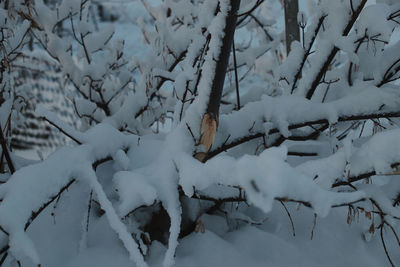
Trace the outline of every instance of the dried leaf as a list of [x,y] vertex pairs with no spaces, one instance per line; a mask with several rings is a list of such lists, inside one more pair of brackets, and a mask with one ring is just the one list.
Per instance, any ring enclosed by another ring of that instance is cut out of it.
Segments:
[[203,223],[202,220],[198,220],[195,227],[195,231],[197,234],[200,230],[201,233],[205,233],[205,228]]
[[372,212],[369,211],[365,212],[365,214],[366,218],[371,219],[371,213]]
[[201,233],[203,233],[204,235],[205,231],[205,228],[203,223],[201,221],[201,228],[200,229]]
[[374,234],[375,230],[375,229],[373,222],[370,226],[369,231],[369,233]]

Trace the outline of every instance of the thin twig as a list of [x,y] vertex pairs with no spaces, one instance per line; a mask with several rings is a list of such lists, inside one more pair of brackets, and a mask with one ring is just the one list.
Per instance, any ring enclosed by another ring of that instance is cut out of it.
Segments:
[[43,116],[41,117],[40,118],[46,121],[50,124],[56,128],[62,133],[66,136],[68,137],[79,145],[83,144],[78,139],[74,137],[66,131],[60,126],[59,126],[54,122],[50,120],[46,117]]
[[385,253],[387,258],[389,261],[392,267],[396,267],[395,266],[391,259],[386,246],[383,235],[383,223],[380,227],[380,234],[381,240],[383,247]]
[[90,231],[89,230],[89,229],[90,213],[92,205],[93,190],[91,190],[89,200],[87,213],[86,226],[86,232]]
[[240,104],[239,84],[238,75],[237,67],[236,50],[235,46],[235,42],[233,39],[232,43],[233,49],[233,58],[234,64],[235,82],[236,90],[237,106],[237,110],[240,110],[241,105]]
[[315,212],[314,214],[313,227],[311,232],[311,236],[310,239],[313,240],[314,232],[316,225],[317,214]]
[[392,225],[387,222],[384,223],[389,226],[389,227],[392,231],[399,246],[400,246],[400,240],[398,236],[396,231],[395,230]]
[[289,218],[291,225],[293,233],[293,236],[297,235],[295,233],[295,229],[293,221],[290,213],[286,206],[282,200],[279,201],[285,210]]

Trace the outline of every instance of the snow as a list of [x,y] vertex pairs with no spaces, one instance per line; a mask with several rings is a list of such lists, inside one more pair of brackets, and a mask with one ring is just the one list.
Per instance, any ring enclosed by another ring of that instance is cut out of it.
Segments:
[[[281,222],[276,218],[284,214],[278,206],[262,227],[243,225],[221,236],[217,235],[213,228],[214,226],[211,222],[205,223],[205,233],[196,233],[183,239],[177,251],[175,267],[191,267],[218,266],[228,264],[233,267],[246,265],[257,266],[273,265],[286,266],[335,266],[339,265],[346,266],[388,266],[384,253],[376,236],[367,244],[360,238],[363,228],[356,223],[349,226],[344,222],[347,211],[342,210],[333,212],[331,216],[318,220],[313,240],[309,240],[312,226],[312,214],[302,214],[305,210],[296,211],[296,207],[290,207],[295,224],[298,229],[308,229],[297,233],[296,238],[291,235],[289,223]],[[107,239],[88,249],[78,256],[73,257],[66,263],[59,266],[96,266],[103,267],[115,264],[119,266],[132,266],[127,260],[127,256],[116,246],[110,246],[111,239]],[[165,249],[160,243],[156,242],[151,247],[152,254],[149,259],[151,267],[161,266],[162,262],[160,256],[164,253]],[[213,216],[219,226],[225,219],[219,216]],[[337,231],[343,231],[345,235],[336,235]],[[399,259],[398,255],[393,254],[394,261]],[[360,215],[360,220],[365,221],[364,216]]]
[[97,180],[97,178],[93,171],[90,169],[86,175],[87,175],[86,179],[88,179],[90,184],[97,196],[101,206],[105,211],[108,220],[112,229],[116,232],[123,243],[129,254],[131,260],[136,263],[137,267],[144,267],[148,266],[145,262],[142,255],[139,250],[138,245],[134,240],[131,235],[127,230],[125,225],[121,221],[119,217],[113,207],[112,204],[107,197],[101,185]]
[[398,134],[400,133],[397,129],[385,132],[379,133],[375,135],[365,144],[358,150],[353,154],[350,160],[351,164],[350,171],[352,175],[356,176],[363,173],[373,170],[378,174],[382,174],[386,172],[390,172],[392,169],[391,164],[396,163],[400,160],[398,150],[399,152],[400,145],[398,141]]
[[117,151],[113,157],[114,163],[114,169],[117,170],[126,170],[128,169],[130,164],[130,160],[127,156],[124,151],[120,149],[120,150]]
[[115,186],[118,191],[121,201],[119,208],[119,214],[122,216],[127,214],[131,211],[143,205],[151,205],[156,201],[157,197],[157,192],[154,187],[149,184],[144,175],[137,174],[130,172],[117,172],[113,178]]
[[237,160],[230,157],[220,157],[207,161],[204,165],[193,159],[189,160],[189,157],[182,156],[183,162],[177,161],[180,178],[180,183],[186,194],[190,197],[194,194],[193,188],[203,190],[214,184],[222,184],[228,186],[240,186],[246,192],[247,200],[262,210],[266,213],[270,212],[273,204],[276,198],[299,199],[311,203],[316,213],[323,217],[327,216],[331,206],[356,201],[365,197],[364,192],[344,193],[337,194],[324,190],[316,185],[311,179],[304,176],[294,170],[285,162],[287,151],[285,148],[271,148],[263,152],[258,156],[251,156],[247,155]]
[[[88,154],[85,147],[77,151],[81,156],[77,157],[78,153],[67,153],[72,149],[66,148],[57,152],[47,159],[47,163],[40,163],[23,168],[11,177],[6,184],[1,185],[0,190],[0,196],[3,200],[0,205],[0,214],[5,214],[0,217],[0,222],[3,227],[9,234],[11,251],[15,251],[14,256],[19,258],[23,256],[27,256],[31,258],[34,263],[39,264],[39,257],[30,239],[24,231],[25,225],[28,221],[32,212],[37,210],[41,207],[43,202],[47,201],[50,197],[56,194],[60,188],[66,185],[72,178],[74,172],[70,165],[63,164],[63,161],[68,160],[74,165],[79,166],[82,155]],[[12,194],[13,190],[22,191],[18,194]],[[33,176],[33,178],[28,180],[25,178]],[[25,205],[27,200],[30,205]],[[47,164],[52,168],[46,167]],[[42,184],[46,184],[45,188]]]
[[[216,139],[205,163],[192,156],[198,151],[201,118],[208,102],[216,63],[220,54],[225,21],[229,8],[229,0],[191,2],[182,0],[121,2],[105,1],[105,5],[122,5],[125,13],[116,23],[102,22],[96,26],[91,22],[89,5],[80,7],[80,1],[63,0],[53,12],[41,1],[37,1],[34,16],[42,30],[32,30],[35,40],[41,42],[78,92],[73,101],[84,127],[75,129],[44,108],[37,108],[36,114],[52,122],[73,138],[78,143],[66,146],[39,160],[29,161],[12,153],[17,171],[13,174],[0,174],[0,249],[9,244],[9,254],[4,265],[41,266],[199,266],[386,266],[388,262],[378,234],[371,232],[382,225],[386,244],[394,263],[400,261],[397,244],[388,225],[398,228],[399,207],[394,204],[399,192],[398,165],[400,158],[399,130],[395,120],[375,118],[392,113],[398,116],[400,104],[398,82],[381,83],[389,74],[397,72],[398,43],[391,38],[395,23],[386,19],[393,6],[371,3],[365,8],[349,33],[342,34],[351,14],[350,1],[308,1],[308,11],[302,2],[298,20],[307,25],[305,43],[295,41],[287,58],[282,53],[282,8],[277,1],[265,0],[254,14],[266,26],[262,29],[250,17],[239,26],[235,39],[239,66],[241,109],[235,110],[236,98],[232,72],[228,72]],[[339,50],[310,101],[304,96],[334,46]],[[146,233],[146,225],[162,211],[166,212],[160,233],[166,240],[147,242],[152,233]],[[53,29],[58,20],[67,18],[71,14],[75,17],[67,25],[73,27],[81,38],[62,38]],[[355,51],[356,41],[365,34],[382,34],[383,41],[373,49],[366,43]],[[0,124],[4,127],[14,99],[8,96],[0,108]],[[311,43],[318,21],[327,15],[313,45]],[[256,1],[242,2],[240,13],[250,9]],[[28,26],[26,21],[13,41],[18,41]],[[348,80],[350,61],[354,68],[351,87]],[[303,61],[304,65],[296,85],[294,78]],[[294,152],[314,154],[296,158]],[[139,21],[131,30],[130,22]],[[363,1],[352,1],[356,7]],[[141,37],[146,44],[138,44]],[[311,54],[304,56],[309,47]],[[307,137],[316,132],[315,138]]]
[[344,171],[346,167],[346,160],[344,151],[342,149],[336,153],[328,157],[320,159],[312,160],[306,162],[297,166],[296,169],[305,174],[309,177],[315,178],[316,183],[323,188],[328,190],[338,177],[342,177],[344,175]]

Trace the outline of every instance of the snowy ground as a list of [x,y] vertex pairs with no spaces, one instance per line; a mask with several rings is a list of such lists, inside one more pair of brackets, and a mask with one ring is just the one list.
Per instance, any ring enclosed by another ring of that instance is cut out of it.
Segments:
[[[255,266],[302,266],[306,267],[315,266],[389,266],[381,244],[379,233],[375,233],[367,243],[364,236],[368,231],[370,222],[362,213],[349,226],[346,222],[347,209],[341,209],[333,210],[327,218],[317,218],[312,241],[310,238],[313,226],[314,216],[310,210],[304,207],[297,210],[295,205],[288,205],[294,224],[296,236],[293,236],[291,225],[284,208],[276,201],[273,211],[260,219],[266,221],[261,225],[250,225],[238,222],[227,225],[226,219],[221,216],[203,216],[205,231],[191,234],[180,241],[176,256],[176,267],[228,266],[232,267]],[[71,210],[72,203],[78,204],[86,199],[85,192],[77,192],[77,186],[73,187],[59,199],[56,209],[49,207],[39,220],[32,225],[29,231],[30,235],[34,241],[42,258],[42,266],[73,267],[87,267],[134,266],[122,244],[104,216],[91,221],[87,238],[87,247],[82,248],[78,246],[82,231],[81,222],[72,220],[70,214],[80,212],[84,215],[85,205],[74,205],[84,210]],[[163,256],[166,248],[156,241],[152,246],[148,262],[155,267],[162,265]],[[384,236],[393,260],[400,263],[400,256],[397,251],[395,240],[391,232],[385,232]],[[59,231],[65,228],[75,231]]]
[[[252,224],[233,218],[227,218],[223,215],[203,215],[204,231],[200,230],[180,240],[176,255],[176,267],[228,266],[232,267],[253,266],[316,266],[390,266],[383,249],[379,231],[371,235],[369,229],[373,220],[367,219],[364,213],[360,213],[348,224],[347,218],[348,208],[333,209],[325,219],[317,217],[314,225],[314,214],[311,209],[295,204],[286,204],[292,217],[295,236],[288,216],[282,205],[276,201],[271,212],[266,214],[255,208],[248,209],[247,206],[228,205],[223,208],[230,210],[241,209],[254,220]],[[129,258],[127,251],[115,232],[110,227],[106,216],[91,216],[87,235],[83,235],[86,223],[87,207],[88,195],[87,187],[75,184],[37,218],[27,232],[34,242],[42,262],[42,266],[73,267],[84,267],[135,266]],[[155,267],[161,266],[166,249],[164,245],[155,241],[151,247],[147,260],[150,266]],[[394,262],[400,262],[397,243],[391,231],[387,228],[383,233],[388,250]],[[100,183],[110,183],[109,174],[100,168],[99,173]],[[24,156],[34,158],[34,153],[24,152]],[[95,204],[92,209],[92,214],[98,211]],[[35,266],[26,261],[22,266]],[[109,169],[109,164],[105,164],[104,169]],[[396,175],[390,179],[398,179]]]

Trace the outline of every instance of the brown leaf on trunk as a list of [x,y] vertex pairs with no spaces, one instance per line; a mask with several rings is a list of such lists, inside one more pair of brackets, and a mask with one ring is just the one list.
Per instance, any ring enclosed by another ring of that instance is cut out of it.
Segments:
[[202,162],[204,162],[206,158],[207,154],[208,153],[203,152],[199,152],[195,154],[194,157],[198,160]]

